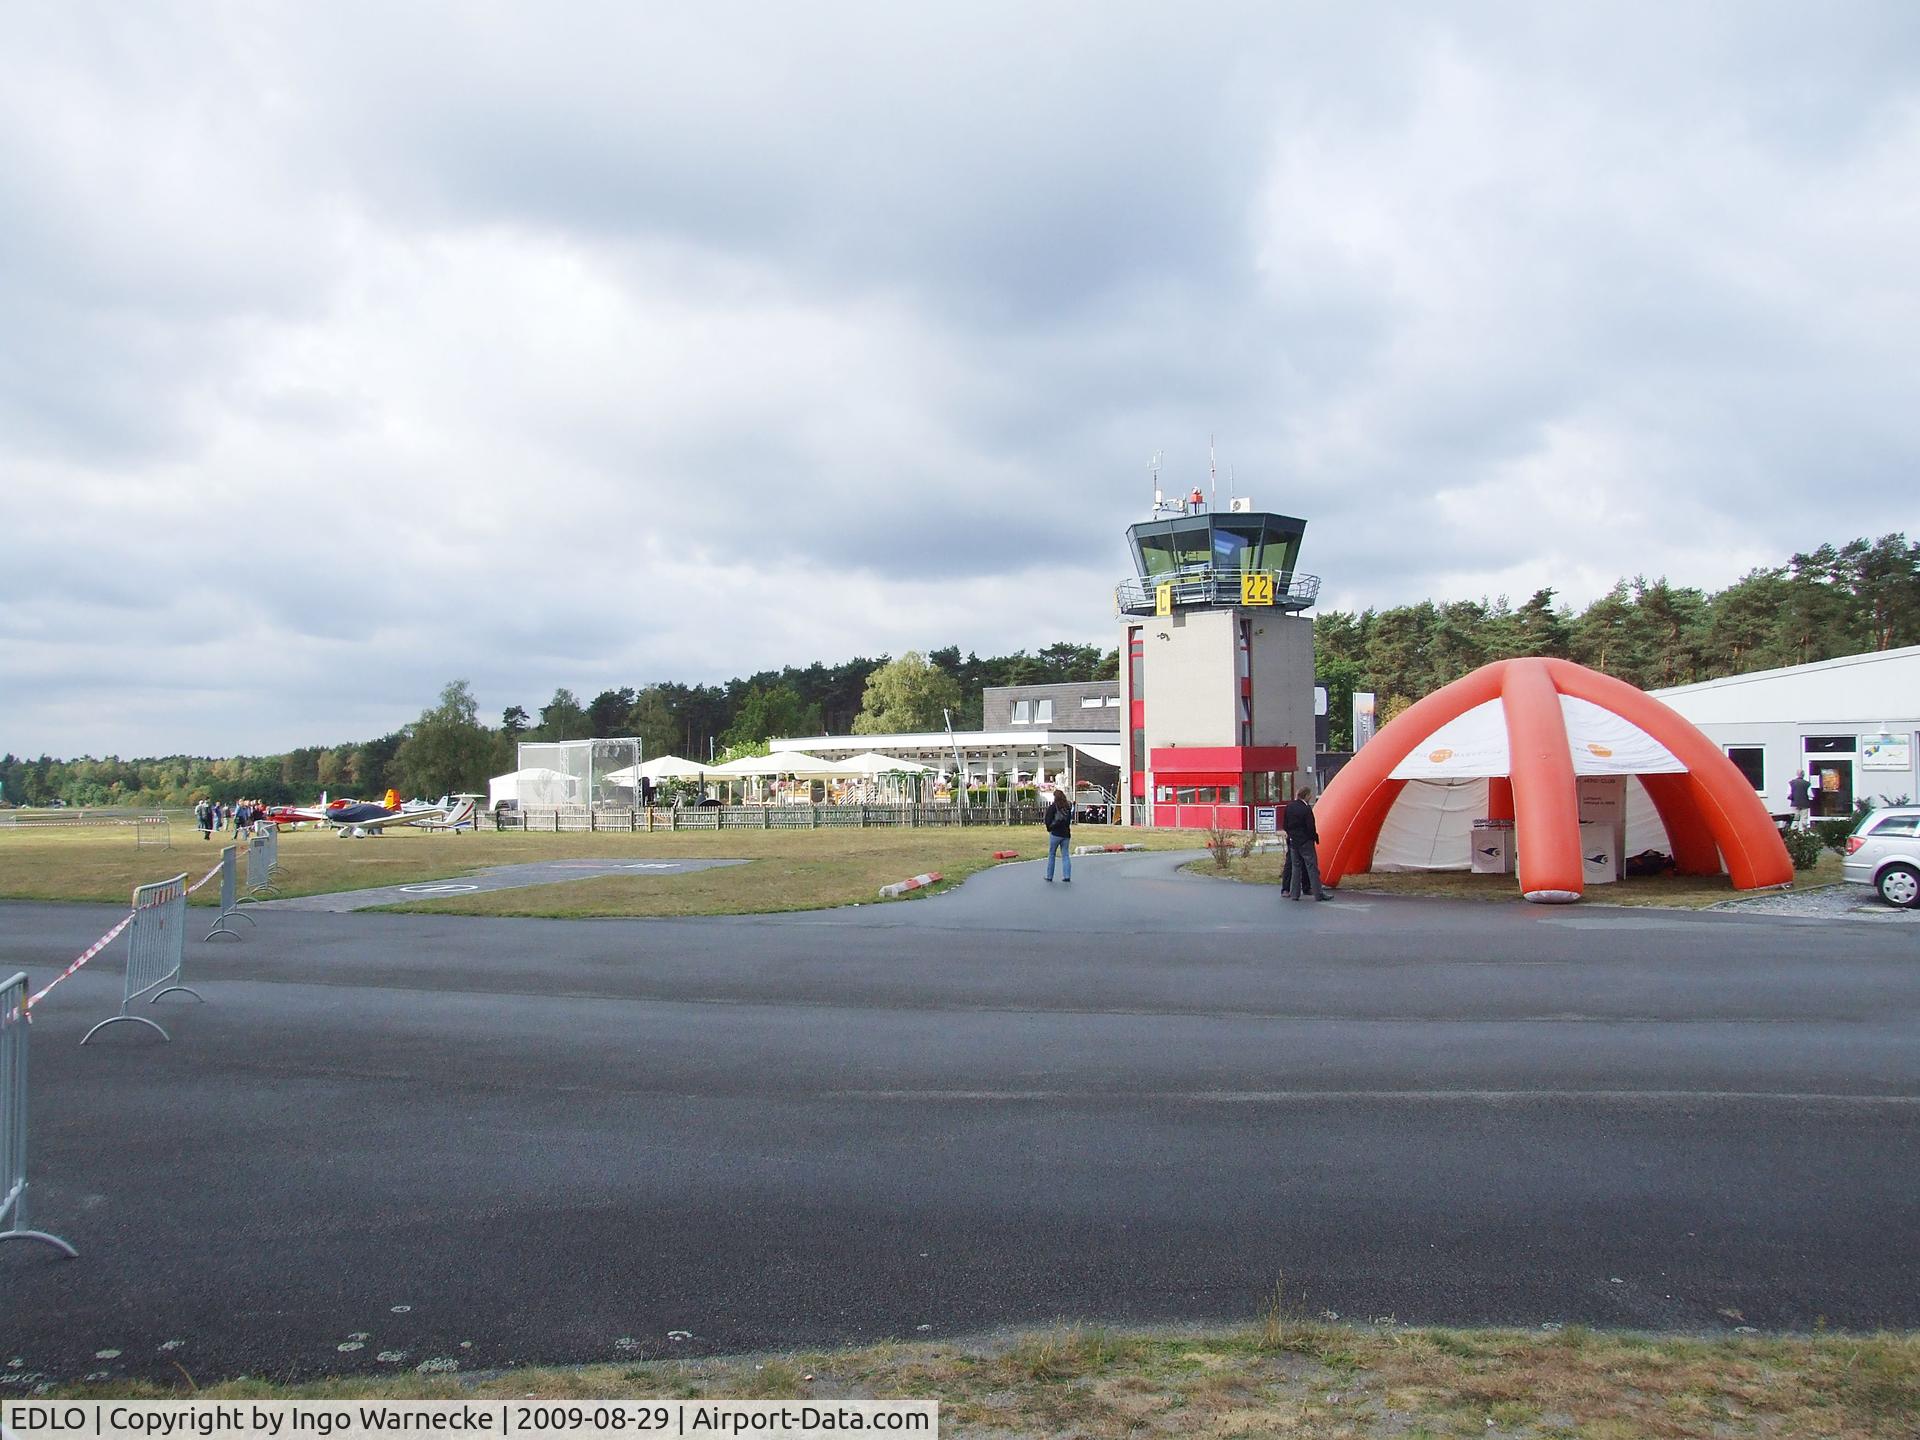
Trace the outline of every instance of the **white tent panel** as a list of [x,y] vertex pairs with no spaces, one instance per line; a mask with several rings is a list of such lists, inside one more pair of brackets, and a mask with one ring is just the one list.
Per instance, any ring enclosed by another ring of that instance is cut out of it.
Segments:
[[1451,781],[1510,774],[1510,755],[1506,721],[1501,701],[1497,698],[1473,707],[1435,730],[1420,744],[1415,746],[1390,774],[1393,779]]
[[1661,743],[1638,726],[1614,712],[1583,699],[1561,694],[1559,700],[1577,775],[1627,775],[1686,772],[1686,766]]
[[1122,759],[1122,749],[1120,745],[1091,744],[1075,743],[1071,747],[1088,758],[1102,764],[1116,768],[1120,767]]
[[637,767],[628,767],[605,777],[610,783],[632,786],[636,771],[638,777],[652,780],[697,778],[705,774],[707,768],[695,762],[671,755],[663,755],[647,761]]
[[1671,855],[1673,849],[1664,825],[1647,791],[1637,778],[1628,777],[1624,806],[1625,830],[1624,853],[1628,858],[1652,849]]
[[1471,824],[1486,815],[1488,787],[1485,777],[1450,781],[1415,780],[1404,787],[1382,823],[1374,854],[1373,871],[1466,870],[1469,866]]
[[522,809],[552,807],[580,804],[580,783],[577,778],[561,771],[543,767],[528,767],[489,780],[489,808],[496,808],[504,801],[515,801]]
[[[1404,787],[1383,821],[1376,846],[1372,868],[1376,872],[1470,869],[1471,825],[1486,814],[1488,784],[1484,778],[1448,782],[1414,781]],[[1626,825],[1625,854],[1631,856],[1650,850],[1673,853],[1667,834],[1650,797],[1637,778],[1628,777],[1624,809]]]

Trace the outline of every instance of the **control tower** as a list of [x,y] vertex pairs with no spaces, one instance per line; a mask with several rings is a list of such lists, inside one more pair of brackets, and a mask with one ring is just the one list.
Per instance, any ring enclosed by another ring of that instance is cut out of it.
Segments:
[[1130,823],[1255,830],[1311,776],[1315,753],[1312,622],[1301,614],[1318,598],[1319,578],[1296,570],[1306,522],[1295,517],[1253,510],[1249,501],[1233,500],[1228,511],[1210,511],[1196,493],[1191,500],[1156,503],[1154,517],[1127,529],[1136,574],[1116,587],[1116,602],[1122,625],[1122,702],[1130,742],[1122,750],[1121,786]]

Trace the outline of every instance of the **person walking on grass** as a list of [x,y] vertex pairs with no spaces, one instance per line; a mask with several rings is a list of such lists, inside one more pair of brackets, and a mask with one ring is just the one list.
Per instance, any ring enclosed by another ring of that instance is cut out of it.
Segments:
[[1310,786],[1303,787],[1285,807],[1282,824],[1287,837],[1288,873],[1285,889],[1294,901],[1302,900],[1310,888],[1318,902],[1333,898],[1322,884],[1317,856],[1318,834],[1311,803],[1314,792]]
[[1054,859],[1057,850],[1061,862],[1063,883],[1070,883],[1071,877],[1070,851],[1071,847],[1072,803],[1063,790],[1056,789],[1043,815],[1043,820],[1049,836],[1046,872],[1044,878],[1048,883],[1054,879]]

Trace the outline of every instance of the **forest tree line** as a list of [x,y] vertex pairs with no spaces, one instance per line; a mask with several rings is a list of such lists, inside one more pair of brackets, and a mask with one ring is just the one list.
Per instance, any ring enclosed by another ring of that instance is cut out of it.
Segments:
[[948,711],[955,729],[979,728],[983,686],[1091,679],[1117,673],[1117,651],[1063,641],[1037,651],[985,657],[952,646],[930,652],[769,670],[715,684],[663,683],[605,690],[586,701],[564,686],[539,707],[508,706],[495,725],[481,717],[466,681],[452,681],[414,723],[379,738],[263,756],[57,759],[0,755],[0,802],[17,805],[180,806],[205,798],[305,804],[323,789],[337,795],[377,796],[388,788],[431,799],[453,790],[485,791],[487,777],[515,769],[516,745],[524,741],[638,737],[647,758],[671,754],[705,761],[750,752],[776,736],[940,728]]
[[[12,804],[181,805],[202,798],[304,802],[320,791],[371,796],[390,788],[429,798],[454,789],[484,790],[487,777],[513,769],[519,741],[638,736],[645,754],[717,759],[763,747],[768,737],[939,729],[949,711],[955,729],[979,728],[983,687],[1115,677],[1117,651],[1061,641],[1037,652],[985,657],[950,646],[929,652],[764,671],[717,684],[662,683],[606,690],[585,701],[563,687],[536,710],[510,705],[495,724],[482,719],[465,681],[454,681],[412,725],[375,739],[260,756],[73,759],[0,757],[0,799]],[[1894,534],[1796,554],[1784,566],[1755,570],[1719,593],[1638,578],[1622,582],[1577,613],[1544,588],[1516,607],[1502,597],[1318,614],[1315,620],[1316,674],[1328,689],[1333,748],[1350,744],[1350,696],[1355,689],[1375,691],[1383,719],[1487,661],[1524,655],[1561,655],[1648,689],[1920,643],[1920,544]]]
[[1576,614],[1544,588],[1515,608],[1505,599],[1417,604],[1355,613],[1321,612],[1315,624],[1316,676],[1328,689],[1332,749],[1351,745],[1351,692],[1373,690],[1382,724],[1428,693],[1491,661],[1529,655],[1565,657],[1648,690],[1920,643],[1920,544],[1898,533],[1795,554],[1785,566],[1756,569],[1718,593],[1640,577],[1619,583]]

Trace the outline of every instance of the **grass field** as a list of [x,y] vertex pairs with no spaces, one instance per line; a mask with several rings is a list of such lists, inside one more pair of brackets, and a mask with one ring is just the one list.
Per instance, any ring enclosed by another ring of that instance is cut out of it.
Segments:
[[[937,1399],[946,1435],[1079,1437],[1296,1435],[1324,1440],[1358,1437],[1482,1436],[1624,1440],[1628,1437],[1814,1436],[1845,1440],[1915,1435],[1920,1408],[1920,1340],[1910,1335],[1684,1338],[1601,1332],[1413,1329],[1383,1322],[1360,1325],[1275,1317],[1255,1329],[1192,1331],[1054,1330],[971,1344],[891,1344],[861,1349],[688,1361],[635,1362],[570,1369],[517,1369],[465,1377],[415,1373],[283,1387],[246,1379],[197,1392],[204,1397],[589,1398]],[[192,1392],[185,1362],[174,1388],[122,1384],[64,1388],[60,1396],[177,1396]]]
[[[1521,898],[1515,877],[1448,871],[1373,873],[1344,877],[1336,888],[1343,893],[1375,893],[1494,902],[1517,902]],[[1684,876],[1628,877],[1612,884],[1591,887],[1586,893],[1586,903],[1689,908],[1703,908],[1747,895],[1770,892],[1736,892],[1725,874],[1716,876]],[[1284,881],[1283,864],[1278,852],[1241,859],[1234,856],[1224,877],[1251,883],[1279,885]],[[1827,850],[1814,870],[1797,872],[1791,889],[1806,890],[1841,883],[1841,857]],[[1187,867],[1198,873],[1218,876],[1222,874],[1210,857]]]
[[[738,858],[748,865],[672,876],[613,876],[425,902],[407,908],[436,913],[578,917],[755,913],[875,902],[879,886],[935,870],[950,884],[994,864],[993,851],[1012,849],[1025,858],[1045,855],[1045,832],[1038,824],[1014,828],[991,826],[764,831],[750,829],[640,833],[441,833],[406,829],[363,840],[341,840],[330,830],[285,830],[280,840],[284,896],[307,895],[451,878],[485,867],[550,859],[607,858]],[[186,871],[196,881],[218,858],[220,841],[203,842],[191,828],[176,826],[173,849],[135,848],[130,833],[122,829],[31,832],[0,830],[0,898],[126,903],[134,886]],[[1192,848],[1195,836],[1079,827],[1075,842],[1095,845],[1123,838],[1161,848]],[[210,884],[194,901],[209,904],[218,888]]]

